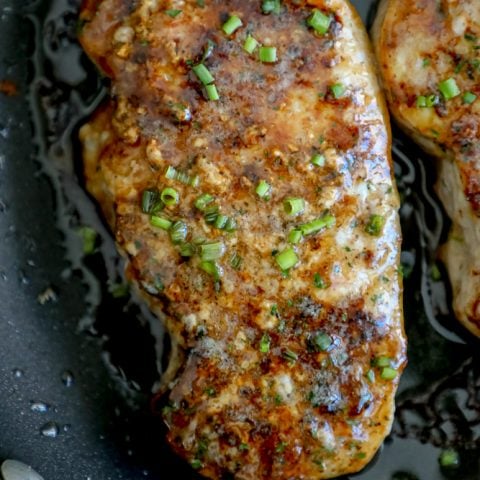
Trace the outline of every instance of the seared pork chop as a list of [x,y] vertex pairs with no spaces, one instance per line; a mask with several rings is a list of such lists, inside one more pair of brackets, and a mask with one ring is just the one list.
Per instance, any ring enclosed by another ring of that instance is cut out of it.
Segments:
[[204,1],[106,0],[85,2],[81,42],[92,59],[112,80],[112,98],[81,130],[88,189],[99,202],[129,263],[127,274],[156,312],[163,312],[178,355],[168,375],[169,406],[163,411],[173,449],[209,478],[268,479],[324,479],[359,470],[371,459],[390,429],[394,411],[394,396],[405,358],[399,263],[399,199],[393,179],[388,122],[364,28],[347,1]]
[[438,174],[437,191],[453,223],[449,239],[443,248],[442,255],[448,270],[453,289],[455,313],[459,320],[473,333],[480,337],[480,97],[480,4],[479,0],[386,0],[380,7],[373,30],[374,42],[389,106],[397,122],[428,152],[438,158]]

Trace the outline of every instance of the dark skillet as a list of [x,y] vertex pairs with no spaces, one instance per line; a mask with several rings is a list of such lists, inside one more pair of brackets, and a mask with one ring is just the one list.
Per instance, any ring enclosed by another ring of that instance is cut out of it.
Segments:
[[[165,446],[163,425],[150,408],[150,391],[158,378],[157,357],[162,343],[157,326],[120,287],[122,266],[116,255],[112,241],[93,204],[84,191],[76,135],[78,127],[102,96],[102,82],[75,42],[77,0],[0,1],[0,220],[0,461],[13,458],[31,465],[47,480],[191,479],[196,475]],[[396,171],[403,200],[402,215],[404,236],[405,318],[410,341],[409,366],[403,378],[398,398],[397,420],[386,444],[366,471],[354,477],[360,480],[438,480],[444,478],[471,480],[480,478],[480,366],[479,343],[458,326],[448,307],[450,298],[443,269],[431,276],[436,247],[446,233],[445,218],[432,189],[432,163],[417,148],[395,132]],[[459,467],[441,468],[438,457],[448,448],[458,453]],[[81,227],[88,225],[99,233],[93,245],[83,244]],[[373,1],[355,1],[365,18]]]

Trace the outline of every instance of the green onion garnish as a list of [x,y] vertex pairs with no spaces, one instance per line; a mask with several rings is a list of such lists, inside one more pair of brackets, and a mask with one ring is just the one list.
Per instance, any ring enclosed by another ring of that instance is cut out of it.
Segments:
[[211,101],[218,101],[220,98],[216,86],[213,84],[210,85],[206,85],[205,90],[206,88],[207,98]]
[[182,13],[182,10],[172,9],[168,9],[170,10],[165,10],[165,13],[172,18],[174,18],[178,16],[178,15]]
[[237,253],[235,252],[232,256],[230,260],[230,264],[235,270],[239,270],[241,265],[243,261],[242,257]]
[[195,248],[192,244],[188,243],[184,243],[180,245],[180,255],[183,257],[192,257],[195,253]]
[[168,206],[178,204],[179,200],[179,194],[175,189],[168,187],[161,192],[161,193],[160,197],[163,203]]
[[238,16],[232,15],[224,24],[222,28],[224,32],[226,35],[230,35],[234,33],[237,29],[241,27],[243,24],[241,20]]
[[460,462],[460,458],[458,452],[452,449],[448,449],[443,451],[442,450],[439,460],[440,465],[445,468],[450,468],[458,466]]
[[281,11],[281,7],[280,0],[263,0],[262,3],[262,12],[265,14],[274,13],[279,15]]
[[287,349],[282,353],[282,357],[291,362],[296,362],[294,361],[298,360],[298,354],[292,351]]
[[314,346],[320,351],[326,351],[329,349],[333,342],[332,338],[327,334],[323,332],[319,332],[314,336],[313,340]]
[[476,100],[477,96],[471,92],[465,92],[462,97],[463,103],[466,104],[471,104]]
[[207,206],[204,212],[204,218],[207,224],[214,224],[218,216],[219,208],[217,205],[210,205],[212,206]]
[[275,258],[277,263],[281,269],[281,270],[286,271],[293,267],[297,264],[299,260],[297,255],[293,248],[287,246],[287,248],[278,254],[277,254]]
[[222,275],[222,269],[215,262],[209,261],[202,261],[199,266],[204,271],[208,274],[212,276],[216,281],[220,280],[220,279]]
[[200,254],[202,261],[214,261],[220,259],[224,255],[225,251],[225,245],[221,242],[215,242],[211,243],[204,244],[199,247],[200,251]]
[[385,380],[392,380],[396,378],[398,374],[398,372],[394,369],[390,367],[384,367],[381,372],[381,378]]
[[275,63],[277,60],[277,51],[276,47],[269,47],[263,46],[259,48],[259,58],[261,62],[266,63]]
[[159,198],[159,194],[158,190],[154,189],[147,189],[143,191],[141,204],[143,213],[151,213],[157,204]]
[[78,231],[78,232],[82,238],[83,242],[83,254],[88,255],[94,253],[96,246],[98,234],[93,228],[86,226],[82,226]]
[[177,221],[171,226],[170,231],[170,236],[172,243],[176,244],[180,244],[184,242],[187,236],[188,231],[187,226],[184,222],[180,221]]
[[221,214],[219,214],[216,219],[214,223],[214,227],[220,229],[224,229],[227,224],[229,217],[225,215]]
[[192,461],[190,465],[194,470],[198,470],[202,468],[203,468],[203,464],[200,459],[196,459],[192,460]]
[[346,89],[344,85],[340,83],[335,83],[337,84],[332,85],[329,87],[335,99],[337,99],[341,98],[344,94]]
[[194,72],[203,85],[208,85],[214,82],[214,78],[210,72],[207,68],[203,63],[198,64],[192,67],[193,72]]
[[289,215],[295,216],[300,214],[304,211],[305,207],[305,200],[301,198],[286,198],[283,203],[285,212]]
[[268,334],[264,334],[261,339],[260,342],[259,348],[261,353],[268,353],[270,350],[270,344],[271,340],[269,335]]
[[298,229],[292,229],[289,234],[288,237],[288,242],[292,244],[297,244],[301,241],[303,236],[301,231]]
[[313,282],[315,287],[321,289],[325,289],[329,286],[328,285],[323,278],[319,273],[315,273],[313,277]]
[[460,95],[461,92],[454,78],[450,78],[448,79],[443,81],[439,83],[438,87],[444,98],[447,100],[451,99],[459,95]]
[[381,233],[385,223],[385,218],[381,215],[373,214],[375,215],[371,215],[367,224],[365,227],[365,232],[373,236],[379,236]]
[[302,225],[299,227],[303,234],[304,235],[308,235],[316,233],[321,230],[325,228],[330,228],[334,225],[336,221],[334,216],[330,214],[325,214],[324,216]]
[[393,360],[389,357],[385,356],[379,356],[381,357],[376,357],[373,362],[373,366],[374,365],[377,367],[391,367],[392,361]]
[[166,172],[165,171],[165,176],[167,179],[171,179],[173,180],[177,178],[178,173],[176,169],[172,166],[168,166]]
[[268,199],[269,195],[271,191],[271,187],[265,180],[261,180],[257,186],[255,191],[257,195],[261,198],[266,199]]
[[224,228],[224,230],[230,233],[236,230],[237,228],[237,224],[234,218],[229,217],[227,222]]
[[243,48],[247,53],[252,54],[257,47],[258,46],[258,42],[255,38],[250,35],[246,38],[246,39],[244,43]]
[[150,218],[150,224],[155,227],[168,231],[172,225],[173,222],[163,217],[155,216],[157,215],[152,215]]
[[202,194],[197,198],[195,202],[195,206],[198,210],[202,211],[206,211],[207,205],[211,203],[214,199],[213,195],[207,194]]
[[438,97],[435,95],[431,95],[427,96],[418,96],[416,102],[416,106],[420,108],[429,108],[435,106],[438,102]]
[[314,9],[312,13],[307,20],[307,25],[311,27],[318,33],[322,35],[326,34],[329,28],[332,21],[331,17],[324,14],[318,9]]
[[367,379],[368,379],[370,383],[374,383],[375,381],[375,374],[374,370],[370,369],[369,370],[365,375]]
[[312,156],[311,161],[312,164],[319,167],[323,167],[325,164],[325,156],[321,154],[317,153]]

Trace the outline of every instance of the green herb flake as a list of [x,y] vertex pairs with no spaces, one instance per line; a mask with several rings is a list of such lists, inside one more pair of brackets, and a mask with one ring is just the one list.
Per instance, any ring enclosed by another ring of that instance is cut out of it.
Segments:
[[375,214],[371,215],[365,227],[365,232],[373,236],[379,236],[381,233],[383,229],[385,222],[385,218],[381,215],[380,215]]
[[456,450],[452,449],[447,449],[443,451],[442,451],[439,458],[439,462],[442,468],[452,468],[457,467],[460,463],[460,458],[459,454]]
[[333,85],[332,85],[329,87],[332,94],[335,99],[337,99],[341,98],[344,94],[346,90],[346,87],[341,83],[337,83]]
[[276,446],[275,451],[277,453],[283,453],[288,445],[289,444],[285,442],[281,442]]
[[165,13],[172,18],[175,18],[182,13],[182,10],[174,9],[167,9],[169,10],[165,10]]
[[90,255],[94,253],[96,248],[97,241],[98,235],[96,231],[92,228],[87,226],[83,226],[78,229],[78,232],[82,239],[83,243],[83,253],[86,255]]
[[269,353],[270,349],[271,339],[269,335],[268,334],[264,334],[261,339],[260,341],[259,348],[260,352],[265,354],[268,353]]
[[264,14],[268,14],[272,13],[277,14],[277,15],[281,13],[281,4],[280,0],[263,0],[262,3],[262,11]]
[[473,94],[473,93],[468,91],[463,94],[462,99],[463,103],[468,105],[473,103],[477,99],[477,95]]
[[328,288],[328,285],[320,274],[318,272],[314,274],[313,279],[313,283],[316,288],[320,289],[324,289]]

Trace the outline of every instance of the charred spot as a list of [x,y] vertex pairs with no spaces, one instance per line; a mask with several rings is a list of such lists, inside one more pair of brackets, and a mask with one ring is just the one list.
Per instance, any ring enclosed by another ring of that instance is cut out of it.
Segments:
[[260,364],[260,369],[262,373],[264,375],[269,373],[271,368],[272,361],[270,357],[263,358]]

